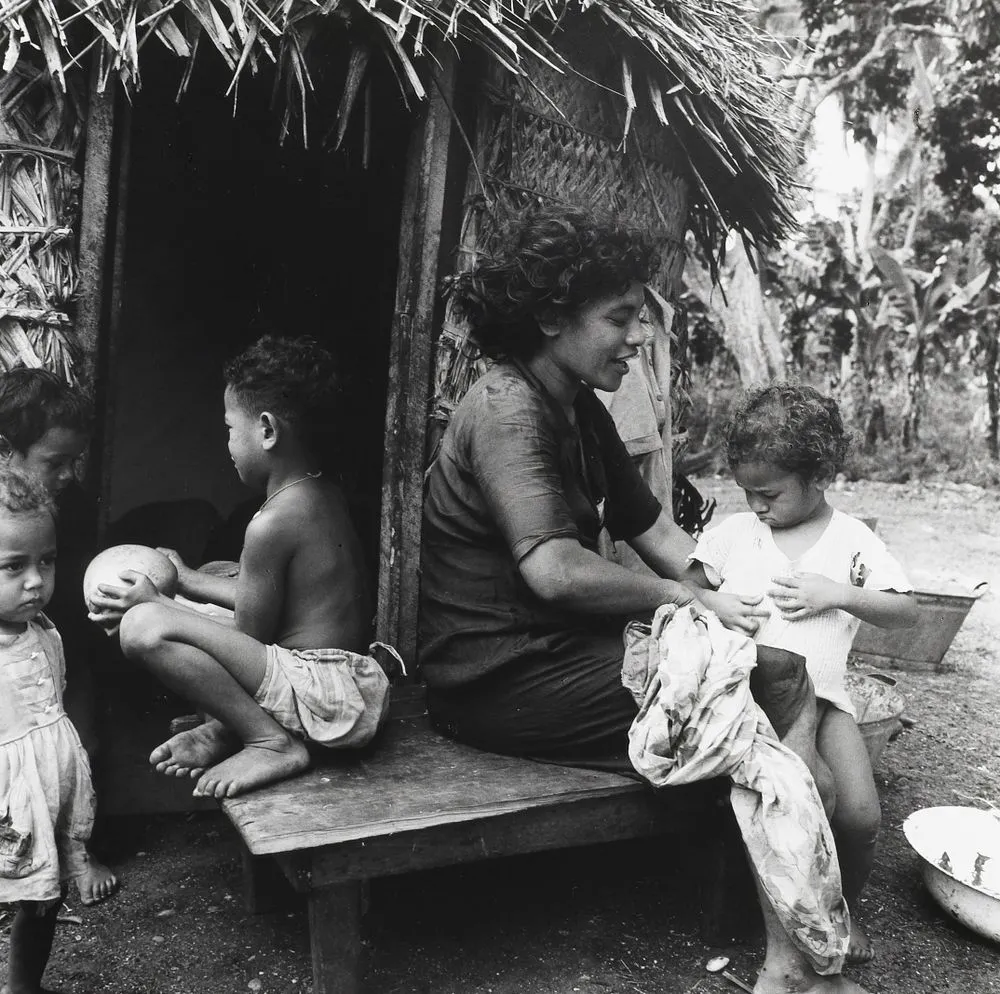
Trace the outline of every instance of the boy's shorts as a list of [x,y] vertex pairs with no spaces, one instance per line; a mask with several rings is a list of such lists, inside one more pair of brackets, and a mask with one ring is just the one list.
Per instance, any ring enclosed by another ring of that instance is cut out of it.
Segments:
[[289,732],[303,739],[332,748],[361,747],[373,738],[387,711],[389,700],[389,680],[375,658],[340,649],[295,650],[269,644],[265,674],[255,696],[256,702]]

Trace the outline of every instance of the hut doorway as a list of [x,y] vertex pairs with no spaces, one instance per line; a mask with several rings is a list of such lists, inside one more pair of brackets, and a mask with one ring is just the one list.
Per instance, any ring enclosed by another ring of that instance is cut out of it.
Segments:
[[[120,326],[108,374],[110,429],[106,443],[108,540],[182,545],[148,537],[141,527],[163,528],[163,515],[182,515],[181,534],[208,532],[204,510],[214,508],[215,538],[201,558],[238,558],[244,523],[262,499],[239,484],[227,451],[222,399],[224,362],[264,333],[311,334],[338,356],[351,412],[332,469],[340,471],[374,577],[378,551],[385,404],[406,153],[412,122],[394,79],[373,78],[367,161],[362,98],[340,152],[321,141],[334,120],[339,90],[325,119],[321,108],[311,113],[310,148],[293,132],[281,143],[281,111],[272,104],[273,77],[244,80],[235,117],[223,70],[202,61],[180,103],[174,100],[180,76],[176,63],[152,53],[132,109],[124,243],[124,286]],[[149,750],[167,736],[170,721],[191,708],[136,668],[126,666],[109,645],[97,670],[100,700],[108,701],[98,768],[105,814],[125,814],[192,808],[191,784],[149,773]],[[329,70],[341,85],[347,57],[333,52]],[[169,501],[167,511],[147,505]],[[316,79],[320,108],[323,79]]]
[[[377,546],[384,409],[406,146],[411,124],[394,79],[373,74],[368,116],[359,98],[342,151],[323,141],[335,123],[336,98],[323,102],[324,78],[315,79],[318,101],[310,113],[310,147],[294,129],[281,143],[281,107],[272,100],[274,80],[267,72],[241,81],[235,116],[223,66],[202,60],[181,102],[174,101],[180,77],[176,61],[151,59],[133,106],[125,247],[125,286],[120,339],[111,375],[115,409],[112,436],[109,516],[112,521],[144,503],[191,498],[207,499],[224,518],[250,497],[231,470],[222,420],[222,363],[265,332],[313,335],[338,356],[353,413],[335,460],[343,472],[362,538],[374,561]],[[330,53],[330,88],[342,85],[347,53]]]

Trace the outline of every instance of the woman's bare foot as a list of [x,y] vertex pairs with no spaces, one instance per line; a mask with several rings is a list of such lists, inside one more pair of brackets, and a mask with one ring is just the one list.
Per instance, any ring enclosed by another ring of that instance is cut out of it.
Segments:
[[755,994],[870,994],[866,989],[841,975],[823,977],[816,975],[796,979],[788,978],[765,977],[763,970],[753,989]]
[[194,796],[212,797],[219,799],[238,795],[276,781],[290,777],[309,767],[309,755],[304,744],[288,736],[282,739],[270,740],[266,742],[247,744],[236,754],[207,770],[200,778],[193,792]]
[[94,905],[103,901],[110,897],[118,890],[119,882],[112,870],[96,859],[93,855],[88,853],[88,869],[76,878],[76,884],[82,903],[87,906]]
[[209,767],[235,752],[239,747],[239,740],[220,722],[215,719],[210,719],[204,723],[175,735],[159,746],[150,754],[149,761],[157,771],[166,775],[182,777],[198,777]]
[[848,951],[846,957],[847,962],[853,964],[863,964],[871,962],[874,958],[874,950],[869,936],[857,923],[856,919],[852,916],[851,921],[851,931]]

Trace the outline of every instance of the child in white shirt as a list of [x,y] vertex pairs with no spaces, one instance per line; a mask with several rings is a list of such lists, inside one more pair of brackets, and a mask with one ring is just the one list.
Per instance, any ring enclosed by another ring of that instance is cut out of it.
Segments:
[[837,800],[830,820],[837,839],[844,894],[853,916],[849,961],[866,962],[873,956],[870,940],[856,922],[857,900],[872,868],[881,812],[870,763],[845,684],[847,656],[861,620],[886,628],[910,627],[916,620],[917,605],[908,594],[912,588],[899,564],[866,525],[828,505],[825,494],[846,457],[850,441],[835,403],[811,388],[781,383],[749,391],[724,429],[728,461],[737,485],[744,490],[750,511],[734,515],[702,537],[692,557],[703,565],[709,580],[724,592],[761,597],[771,616],[762,620],[754,637],[757,643],[803,654],[817,694],[817,752],[831,772]]

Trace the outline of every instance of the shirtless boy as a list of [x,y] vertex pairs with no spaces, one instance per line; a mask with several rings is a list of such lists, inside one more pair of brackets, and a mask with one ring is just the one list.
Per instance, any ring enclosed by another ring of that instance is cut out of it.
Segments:
[[363,654],[369,644],[370,607],[361,551],[340,488],[321,474],[320,459],[335,426],[338,390],[331,356],[310,339],[263,338],[226,366],[224,403],[230,454],[240,479],[266,497],[247,529],[237,579],[202,574],[177,560],[181,594],[193,601],[211,602],[234,610],[234,620],[214,618],[159,593],[148,578],[131,570],[121,574],[125,587],[101,585],[93,598],[92,619],[109,628],[119,623],[122,651],[211,717],[204,724],[177,734],[155,749],[149,759],[161,773],[197,778],[195,796],[230,797],[298,773],[309,765],[308,741],[332,747],[361,746],[373,736],[387,707],[388,682],[377,661]]

